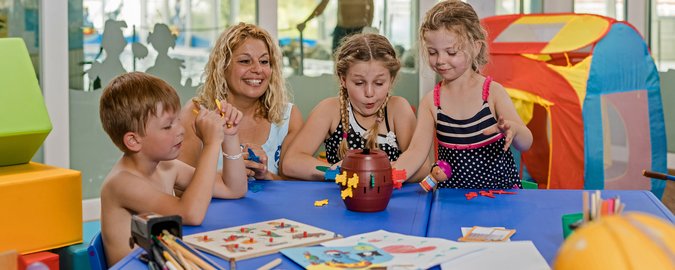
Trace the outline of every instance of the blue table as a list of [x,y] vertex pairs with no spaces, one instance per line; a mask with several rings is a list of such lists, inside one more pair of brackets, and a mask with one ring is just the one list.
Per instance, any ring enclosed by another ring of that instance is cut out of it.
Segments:
[[[498,195],[493,199],[481,196],[467,201],[465,194],[473,190],[462,190],[444,189],[436,192],[433,200],[427,236],[457,240],[461,235],[460,227],[466,227],[479,226],[492,227],[500,226],[518,230],[510,239],[514,240],[531,240],[549,264],[551,264],[559,247],[563,241],[561,216],[565,214],[581,212],[582,206],[582,190],[518,190],[516,195]],[[675,217],[650,191],[632,191],[602,190],[602,198],[617,196],[627,205],[624,211],[638,211],[651,214],[674,223]]]
[[[339,187],[335,183],[329,182],[283,181],[257,181],[262,187],[261,192],[249,192],[245,198],[237,200],[212,200],[205,219],[201,226],[183,226],[183,234],[186,235],[280,218],[287,218],[338,233],[344,236],[349,236],[381,229],[399,233],[421,236],[426,234],[432,197],[430,193],[426,193],[416,184],[407,184],[400,190],[394,190],[392,198],[385,211],[373,213],[365,213],[353,212],[346,209],[340,197]],[[276,258],[282,258],[282,264],[276,269],[302,269],[296,264],[278,253],[237,262],[237,269],[255,269]],[[146,265],[137,259],[143,250],[137,249],[110,269],[147,269]],[[328,198],[329,204],[322,207],[314,207],[314,201]],[[224,266],[230,266],[227,262],[211,255],[213,260]]]

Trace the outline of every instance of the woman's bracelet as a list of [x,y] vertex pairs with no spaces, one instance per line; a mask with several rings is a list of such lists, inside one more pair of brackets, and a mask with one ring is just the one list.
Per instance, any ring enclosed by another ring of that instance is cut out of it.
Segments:
[[241,152],[237,154],[231,155],[226,154],[228,153],[223,152],[222,154],[225,159],[232,160],[236,160],[241,158],[243,154],[243,152]]

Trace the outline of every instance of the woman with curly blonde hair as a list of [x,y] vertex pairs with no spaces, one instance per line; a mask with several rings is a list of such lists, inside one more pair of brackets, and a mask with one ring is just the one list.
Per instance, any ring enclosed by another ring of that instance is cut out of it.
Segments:
[[[198,110],[197,104],[209,110],[219,110],[219,104],[231,104],[245,115],[239,124],[239,134],[244,159],[248,158],[248,147],[259,157],[259,162],[252,160],[245,160],[248,176],[258,179],[281,179],[278,172],[279,161],[285,152],[288,144],[302,126],[302,117],[298,108],[289,101],[289,96],[281,70],[281,55],[280,50],[267,31],[255,25],[244,23],[239,23],[228,28],[220,35],[212,51],[205,69],[205,83],[193,100],[185,105],[182,111],[182,122],[186,129],[184,144],[180,159],[189,164],[197,163],[198,154],[202,148],[202,143],[192,129],[195,118],[193,110]],[[237,158],[239,153],[222,153],[225,158]]]

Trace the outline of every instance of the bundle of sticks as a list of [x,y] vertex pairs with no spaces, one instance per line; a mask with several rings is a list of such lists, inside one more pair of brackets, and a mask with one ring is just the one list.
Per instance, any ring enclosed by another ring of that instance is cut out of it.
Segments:
[[189,246],[178,237],[176,237],[164,229],[161,234],[157,236],[152,235],[152,252],[148,251],[147,257],[148,269],[155,270],[205,270],[223,269],[198,251]]

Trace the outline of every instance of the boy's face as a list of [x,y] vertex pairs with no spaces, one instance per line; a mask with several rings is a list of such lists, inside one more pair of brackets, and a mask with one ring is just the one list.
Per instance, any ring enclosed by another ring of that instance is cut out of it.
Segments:
[[381,61],[373,60],[367,62],[359,61],[354,63],[349,68],[345,76],[340,81],[347,90],[350,101],[352,105],[352,109],[357,113],[363,116],[370,116],[376,114],[386,98],[391,88],[392,80],[390,72]]
[[262,40],[254,38],[247,38],[243,43],[232,52],[232,61],[225,74],[229,88],[232,94],[236,96],[241,96],[253,99],[257,99],[263,95],[268,89],[271,72],[271,61],[267,46]]
[[429,31],[424,34],[424,39],[430,67],[445,80],[453,80],[459,77],[471,69],[471,57],[467,50],[459,50],[460,42],[458,34],[453,31],[450,31],[446,29],[438,29],[440,30]]
[[157,104],[157,115],[150,115],[145,126],[145,136],[142,137],[143,141],[141,151],[147,156],[154,160],[170,160],[175,159],[178,157],[184,136],[184,129],[180,123],[176,112],[169,112],[165,111],[162,104]]

